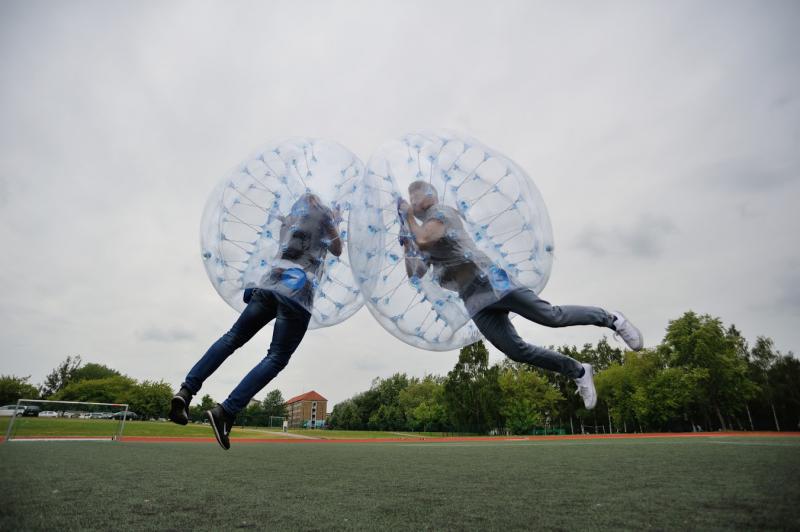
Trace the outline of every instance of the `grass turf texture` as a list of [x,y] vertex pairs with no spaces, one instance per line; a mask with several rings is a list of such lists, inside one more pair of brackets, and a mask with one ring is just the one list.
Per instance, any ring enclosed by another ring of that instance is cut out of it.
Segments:
[[[35,437],[109,437],[119,429],[120,422],[116,420],[91,420],[52,418],[21,417],[14,420],[14,438]],[[179,426],[169,422],[145,421],[126,421],[123,436],[140,437],[187,437],[208,438],[213,436],[209,425],[192,423],[186,426]],[[309,429],[293,429],[289,433],[320,439],[348,439],[399,438],[441,437],[446,433],[397,433],[373,431],[348,431]],[[277,438],[284,437],[281,428],[245,427],[236,426],[231,435],[235,438]],[[5,436],[10,418],[0,418],[0,438]]]
[[0,445],[0,468],[6,495],[0,509],[0,530],[182,529],[215,530],[226,529],[544,529],[799,529],[800,519],[795,507],[800,497],[800,438],[697,438],[438,443],[286,444],[240,444],[227,453],[211,443],[13,442]]

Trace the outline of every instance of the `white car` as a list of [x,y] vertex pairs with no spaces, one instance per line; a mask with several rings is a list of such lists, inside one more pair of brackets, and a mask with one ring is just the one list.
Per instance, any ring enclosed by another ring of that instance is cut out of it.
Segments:
[[23,415],[25,410],[25,406],[11,405],[6,405],[1,407],[0,408],[0,417],[11,417],[15,415]]
[[39,417],[50,417],[54,418],[58,417],[58,413],[54,411],[44,411],[40,412]]

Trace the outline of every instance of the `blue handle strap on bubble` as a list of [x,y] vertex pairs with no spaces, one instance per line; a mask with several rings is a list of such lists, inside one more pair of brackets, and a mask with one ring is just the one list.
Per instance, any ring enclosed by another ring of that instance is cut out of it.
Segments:
[[495,290],[504,291],[509,289],[511,283],[507,273],[505,270],[496,266],[492,266],[490,269],[489,274],[490,283]]
[[307,280],[305,271],[299,268],[290,268],[285,270],[281,274],[281,282],[287,287],[295,291],[303,288]]

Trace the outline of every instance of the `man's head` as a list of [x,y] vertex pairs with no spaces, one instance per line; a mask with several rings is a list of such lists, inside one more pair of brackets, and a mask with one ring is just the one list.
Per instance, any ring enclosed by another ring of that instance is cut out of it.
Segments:
[[438,203],[438,194],[436,190],[430,183],[423,181],[414,181],[408,186],[409,197],[409,201],[412,207],[414,214],[418,216],[426,211],[430,207]]

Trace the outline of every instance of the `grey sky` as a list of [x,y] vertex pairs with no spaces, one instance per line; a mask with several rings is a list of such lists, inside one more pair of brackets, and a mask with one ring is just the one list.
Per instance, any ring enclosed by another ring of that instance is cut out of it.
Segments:
[[[648,346],[660,341],[668,321],[691,309],[735,323],[751,341],[760,334],[772,336],[780,350],[800,350],[800,254],[798,250],[800,169],[800,2],[535,2],[485,1],[435,2],[51,2],[6,0],[0,4],[0,265],[0,374],[31,375],[35,383],[68,354],[112,366],[138,379],[165,379],[173,385],[237,316],[212,289],[200,259],[198,235],[201,210],[216,181],[255,148],[273,138],[295,135],[332,138],[366,159],[379,143],[414,129],[449,128],[465,132],[513,158],[534,178],[550,210],[557,247],[553,275],[542,296],[555,303],[595,304],[623,310],[643,329]],[[309,333],[288,367],[259,397],[276,386],[289,396],[314,388],[335,403],[369,387],[371,379],[398,371],[416,375],[449,371],[458,354],[418,351],[392,338],[363,310],[342,325]],[[203,389],[219,401],[266,352],[270,326],[232,357]],[[523,337],[540,344],[595,342],[604,332],[594,328],[552,330],[515,320]]]

